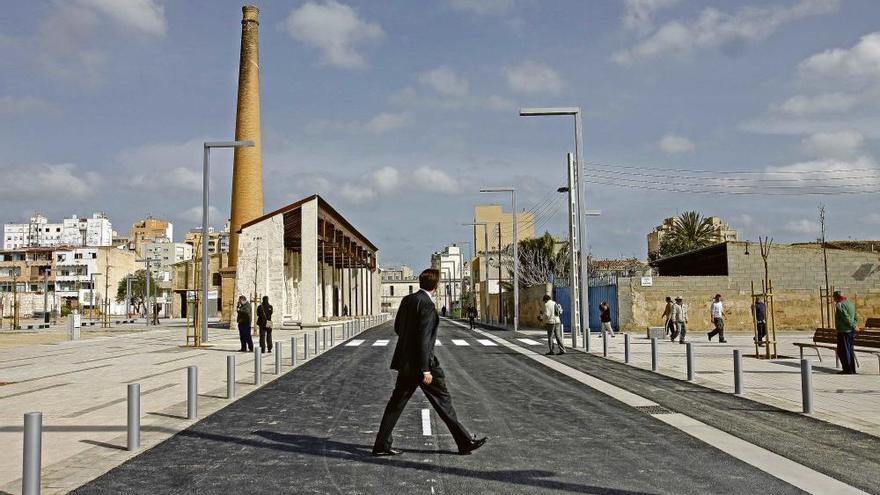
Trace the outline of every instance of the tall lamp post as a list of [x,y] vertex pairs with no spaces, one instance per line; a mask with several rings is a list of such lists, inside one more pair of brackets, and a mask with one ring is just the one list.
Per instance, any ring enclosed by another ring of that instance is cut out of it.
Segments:
[[[464,304],[464,298],[463,296],[465,291],[464,268],[464,256],[459,245],[466,244],[470,246],[472,245],[471,241],[454,241],[454,245],[459,246],[459,292],[462,296],[460,299],[462,315],[463,316],[465,311]],[[470,291],[471,293],[471,297],[473,297],[473,288],[471,283]],[[473,277],[470,276],[470,264],[469,267],[469,278],[472,283]]]
[[145,296],[144,294],[145,302],[145,315],[148,326],[152,324],[153,307],[151,303],[151,297],[150,282],[152,274],[151,273],[151,263],[157,262],[161,262],[162,260],[158,258],[143,258],[135,261],[145,263]]
[[488,306],[488,271],[489,267],[488,262],[488,224],[484,222],[480,223],[475,222],[473,223],[464,223],[463,226],[472,226],[474,229],[474,256],[476,257],[477,253],[476,240],[476,227],[481,225],[484,229],[484,264],[485,270],[480,271],[485,274],[487,282],[486,298],[481,298],[483,304],[482,319],[484,323],[488,323],[488,315],[489,311]]
[[[513,237],[512,241],[513,247],[513,253],[514,279],[513,283],[514,305],[514,331],[518,331],[519,315],[519,279],[518,236],[516,198],[515,188],[511,187],[495,187],[493,188],[485,188],[480,190],[481,193],[511,193],[513,225]],[[501,261],[501,253],[499,250],[499,264]],[[499,279],[499,284],[502,282]]]
[[95,277],[103,274],[101,273],[94,272],[90,274],[90,321],[94,323],[95,301],[94,291],[95,285]]
[[[589,308],[586,288],[589,278],[584,238],[586,230],[585,219],[587,215],[585,198],[581,178],[581,172],[585,172],[586,168],[582,160],[581,153],[582,148],[581,107],[555,107],[551,108],[520,108],[519,115],[523,117],[538,116],[574,116],[575,146],[575,181],[577,201],[579,205],[578,224],[578,236],[579,254],[578,267],[580,278],[580,284],[578,291],[582,307]],[[588,321],[585,325],[584,316],[585,311],[581,311],[580,320],[580,326],[588,332]],[[589,351],[589,339],[585,339],[585,348]]]
[[202,293],[201,316],[201,343],[207,342],[208,336],[208,262],[208,228],[209,176],[210,150],[213,148],[228,148],[251,147],[255,146],[255,141],[222,141],[218,142],[204,142],[203,171],[203,200],[202,223],[202,262],[201,271]]

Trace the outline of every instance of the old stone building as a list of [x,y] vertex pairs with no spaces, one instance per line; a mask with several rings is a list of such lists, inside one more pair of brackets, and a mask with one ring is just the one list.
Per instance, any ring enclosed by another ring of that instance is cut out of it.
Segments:
[[234,298],[243,295],[256,302],[266,295],[274,307],[277,320],[289,324],[312,326],[345,315],[374,315],[380,312],[380,278],[377,273],[378,248],[362,234],[320,196],[313,195],[243,224],[238,239],[238,256]]

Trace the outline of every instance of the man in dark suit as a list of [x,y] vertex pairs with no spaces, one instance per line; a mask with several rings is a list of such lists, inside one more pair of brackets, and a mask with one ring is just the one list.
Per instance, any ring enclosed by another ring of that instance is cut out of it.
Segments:
[[446,384],[444,372],[434,354],[434,348],[439,320],[431,295],[436,290],[440,277],[439,269],[426,269],[419,276],[420,291],[403,297],[395,319],[395,333],[399,336],[390,368],[398,371],[395,387],[386,407],[372,452],[374,456],[387,456],[401,454],[392,448],[392,431],[406,404],[417,388],[421,389],[451,433],[457,445],[460,454],[468,454],[486,443],[486,438],[475,439],[458,420]]

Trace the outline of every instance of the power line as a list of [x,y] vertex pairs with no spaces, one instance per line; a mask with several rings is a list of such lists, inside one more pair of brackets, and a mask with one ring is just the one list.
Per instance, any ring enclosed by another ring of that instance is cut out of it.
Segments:
[[880,190],[846,191],[811,191],[789,192],[779,192],[759,190],[753,191],[726,191],[722,189],[681,189],[674,186],[676,185],[664,186],[656,186],[656,187],[615,182],[606,182],[589,178],[585,178],[583,182],[593,184],[647,190],[651,190],[665,192],[671,192],[703,194],[744,195],[792,196],[813,195],[838,195],[861,194],[873,194],[880,193]]
[[604,167],[593,167],[587,172],[597,171],[601,173],[610,173],[638,177],[645,177],[665,179],[701,180],[730,181],[747,181],[754,182],[759,181],[762,183],[771,182],[794,183],[806,181],[849,181],[870,179],[875,180],[880,179],[880,175],[857,175],[850,177],[803,177],[781,178],[771,178],[776,174],[786,173],[784,174],[795,173],[799,174],[814,173],[811,171],[795,172],[791,171],[779,172],[762,172],[754,174],[763,174],[765,178],[737,177],[718,177],[690,176],[633,172],[622,170],[618,170],[602,166]]
[[[736,188],[793,189],[801,189],[810,188],[831,189],[840,188],[849,189],[861,187],[874,187],[880,184],[839,184],[817,185],[779,185],[765,184],[753,182],[750,184],[723,184],[706,182],[702,184],[687,183],[677,185],[692,186],[704,186],[720,188]],[[657,180],[647,180],[616,176],[598,175],[589,172],[586,176],[598,179],[609,180],[620,180],[630,182],[650,184],[656,184]],[[667,177],[671,180],[675,177]]]
[[[694,169],[667,168],[649,167],[640,167],[624,165],[599,163],[597,162],[586,162],[586,165],[598,167],[609,167],[615,170],[620,169],[649,170],[649,171],[699,173],[723,174],[740,175],[759,175],[766,174],[769,172],[749,171],[736,171],[716,170]],[[844,172],[848,173],[853,172],[878,172],[877,168],[837,170],[832,169],[824,170],[802,171],[777,171],[768,173],[781,174],[827,173],[833,173]]]

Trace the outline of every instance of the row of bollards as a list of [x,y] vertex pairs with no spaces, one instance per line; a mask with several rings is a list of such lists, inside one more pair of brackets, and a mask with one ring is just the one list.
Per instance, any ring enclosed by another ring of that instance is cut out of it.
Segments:
[[[802,359],[800,364],[803,414],[813,414],[812,363],[806,359]],[[736,348],[733,352],[733,365],[734,395],[739,396],[743,395],[744,384],[742,360],[742,351]],[[694,356],[693,342],[686,342],[686,381],[694,381],[695,377]],[[655,372],[659,369],[659,346],[657,337],[650,337],[651,353],[651,370]],[[631,349],[630,334],[624,334],[624,364],[630,364]],[[608,357],[608,347],[607,336],[603,332],[603,357]]]
[[[23,467],[22,472],[22,495],[39,495],[41,488],[42,420],[42,412],[28,412],[24,416]],[[140,385],[136,383],[127,385],[127,451],[135,451],[140,448],[141,418]],[[198,367],[193,365],[187,367],[187,419],[198,419]],[[345,322],[341,325],[342,341],[347,340],[363,331],[386,321],[386,315],[367,317]],[[236,369],[236,355],[227,355],[227,400],[235,399]],[[254,385],[262,385],[262,356],[259,350],[254,350]],[[283,344],[275,343],[275,374],[280,375],[282,371],[283,357]],[[290,367],[297,367],[297,336],[291,336]],[[303,335],[304,359],[309,359],[309,334]],[[319,353],[318,330],[313,333],[313,344],[314,356]],[[329,347],[336,346],[335,327],[330,326]],[[328,342],[327,328],[324,328],[321,348],[326,351]],[[629,336],[626,334],[627,356],[629,347]]]

